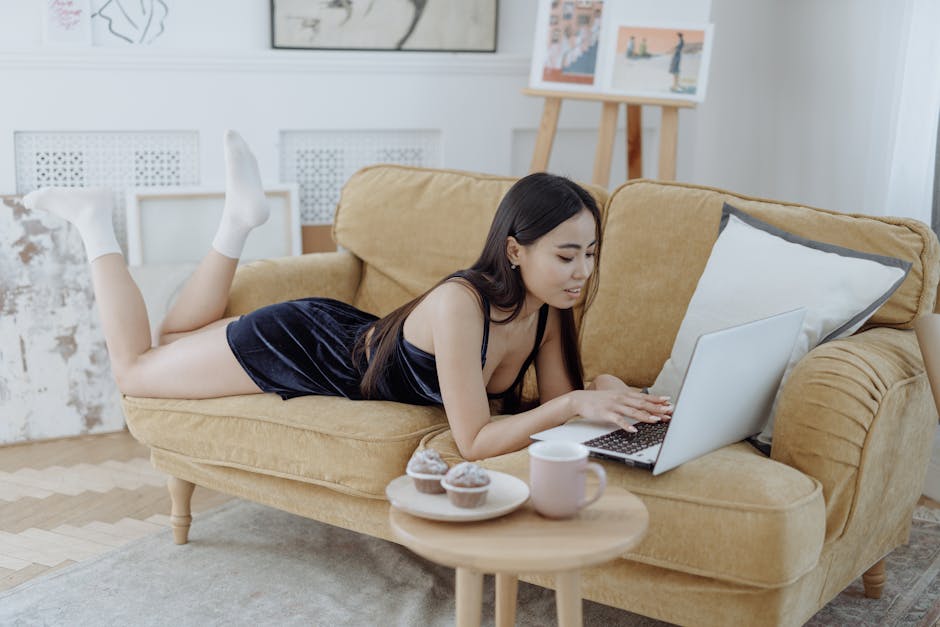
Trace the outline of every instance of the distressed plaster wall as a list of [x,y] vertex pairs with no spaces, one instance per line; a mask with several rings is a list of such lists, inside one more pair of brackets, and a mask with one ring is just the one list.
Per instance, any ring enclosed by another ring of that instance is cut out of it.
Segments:
[[14,196],[0,196],[0,358],[0,444],[119,430],[124,424],[117,391],[111,375],[105,343],[94,307],[90,272],[79,236],[71,226],[56,218],[28,212]]

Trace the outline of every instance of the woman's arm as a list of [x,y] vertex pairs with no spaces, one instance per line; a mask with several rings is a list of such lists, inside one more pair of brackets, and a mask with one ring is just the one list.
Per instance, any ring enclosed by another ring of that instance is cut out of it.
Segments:
[[[535,362],[538,379],[539,399],[542,404],[576,390],[565,367],[561,340],[561,315],[557,309],[551,307],[546,326],[544,338]],[[661,418],[668,417],[664,414],[671,409],[668,399],[650,396],[642,390],[628,386],[618,377],[608,374],[600,374],[584,388],[589,391],[619,392],[629,394],[633,397],[652,402],[654,406],[650,413]],[[631,427],[624,427],[631,431],[636,431]]]
[[[433,348],[436,359],[440,387],[445,409],[457,447],[464,458],[473,460],[491,457],[522,449],[528,445],[532,434],[564,423],[576,416],[610,421],[624,427],[626,418],[655,422],[664,411],[664,405],[652,402],[652,397],[630,390],[574,390],[568,381],[566,392],[558,382],[546,384],[553,390],[561,393],[531,410],[492,422],[480,360],[483,321],[478,299],[466,288],[454,283],[441,286],[430,304],[434,310],[432,326]],[[546,368],[567,378],[563,366],[559,369],[554,360],[561,361],[560,343],[555,350],[550,347],[548,337],[537,359],[537,368]],[[541,355],[546,350],[555,357]],[[539,369],[540,389],[543,372]]]
[[652,422],[668,419],[671,408],[663,400],[635,391],[593,390],[573,390],[548,401],[531,410],[494,421],[487,415],[484,421],[477,423],[478,428],[465,430],[461,435],[454,426],[456,421],[448,410],[448,416],[456,442],[462,456],[468,459],[481,459],[519,450],[531,444],[530,435],[560,425],[577,416],[590,419],[610,422],[628,431],[637,431],[632,425],[633,421]]
[[629,386],[616,376],[608,374],[599,374],[585,389],[594,390],[629,391],[634,392],[643,393],[643,390]]

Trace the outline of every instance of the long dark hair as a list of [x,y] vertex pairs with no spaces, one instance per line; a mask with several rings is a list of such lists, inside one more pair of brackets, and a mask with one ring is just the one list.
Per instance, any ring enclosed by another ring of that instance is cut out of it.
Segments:
[[[519,316],[525,303],[526,289],[520,273],[512,268],[507,255],[507,240],[511,235],[523,246],[531,245],[561,224],[586,209],[594,218],[596,235],[595,274],[590,281],[583,307],[587,308],[595,295],[601,248],[601,217],[596,201],[585,189],[565,177],[544,173],[534,173],[520,179],[509,189],[498,206],[481,254],[471,267],[445,278],[428,291],[374,323],[369,344],[370,359],[360,385],[360,390],[364,398],[376,398],[383,372],[394,356],[399,336],[406,318],[431,290],[456,275],[468,282],[494,306],[510,313],[504,318],[490,321],[496,324],[505,324]],[[565,369],[572,385],[577,389],[583,388],[583,371],[573,309],[562,309],[561,314],[561,337]],[[504,397],[502,412],[513,413],[521,407],[523,381]],[[360,336],[355,351],[357,358],[365,355],[367,332]]]

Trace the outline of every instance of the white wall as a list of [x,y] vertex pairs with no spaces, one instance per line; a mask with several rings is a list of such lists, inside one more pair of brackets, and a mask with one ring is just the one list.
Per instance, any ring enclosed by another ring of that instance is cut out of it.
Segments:
[[765,171],[769,153],[763,132],[771,116],[772,103],[770,69],[774,61],[773,46],[767,44],[773,38],[774,26],[772,15],[775,0],[752,0],[743,3],[736,0],[713,0],[711,16],[715,31],[707,100],[687,117],[694,117],[694,128],[689,131],[685,119],[681,121],[680,153],[689,153],[691,157],[685,170],[679,169],[680,179],[759,196],[766,195]]
[[172,3],[165,39],[156,47],[95,48],[63,51],[39,47],[40,24],[34,3],[18,1],[21,12],[1,21],[0,42],[9,49],[0,52],[0,67],[8,85],[29,86],[14,95],[7,92],[0,105],[0,190],[13,191],[12,132],[16,130],[199,130],[202,142],[202,183],[221,183],[220,137],[226,127],[240,128],[258,154],[263,174],[274,181],[277,176],[277,140],[280,129],[442,129],[444,166],[507,172],[509,160],[508,143],[512,128],[537,120],[537,102],[519,96],[527,69],[526,57],[516,52],[518,33],[529,32],[522,13],[503,11],[500,31],[509,52],[496,54],[332,53],[269,49],[269,3],[254,0]]
[[[438,129],[442,135],[442,166],[498,173],[524,174],[541,113],[541,101],[520,95],[527,82],[536,0],[515,0],[500,2],[497,54],[391,53],[270,50],[269,3],[252,0],[172,2],[165,35],[150,47],[99,47],[71,50],[42,47],[38,4],[27,0],[5,0],[0,18],[0,69],[7,85],[20,86],[0,99],[0,191],[15,192],[12,138],[15,130],[199,130],[201,141],[201,183],[212,185],[222,183],[221,132],[228,127],[239,128],[257,153],[264,177],[277,180],[278,132],[283,129]],[[565,103],[551,168],[581,179],[590,179],[593,137],[600,115],[599,104]],[[612,184],[624,180],[623,150],[618,151]],[[648,131],[655,131],[655,117],[648,116]],[[680,173],[688,169],[680,157]],[[654,151],[647,164],[656,164]]]
[[774,148],[769,164],[768,190],[772,195],[841,211],[883,215],[893,138],[899,84],[905,4],[878,0],[834,0],[822,3],[806,0],[779,3],[774,14],[780,33],[792,34],[777,40],[778,58],[774,92],[775,109],[768,137]]
[[[526,82],[536,0],[505,0],[500,3],[498,54],[337,53],[269,50],[269,3],[252,0],[172,2],[165,35],[152,48],[101,48],[61,52],[42,47],[38,3],[31,0],[4,0],[0,13],[0,68],[10,89],[0,101],[0,191],[14,191],[10,133],[17,129],[197,129],[202,133],[202,183],[221,182],[218,136],[225,126],[241,128],[257,150],[266,176],[277,177],[277,129],[441,128],[444,166],[517,174],[528,158],[540,114],[540,101],[519,95]],[[904,11],[910,0],[751,1],[713,0],[711,15],[716,28],[708,102],[680,114],[679,179],[852,212],[882,214],[894,129]],[[565,102],[551,168],[588,179],[599,106]],[[647,175],[654,176],[657,110],[644,110]],[[623,179],[623,147],[618,143],[612,186]]]
[[764,197],[792,201],[844,212],[884,215],[900,83],[905,17],[910,1],[868,0],[792,0],[784,3],[773,0],[712,0],[712,20],[716,26],[708,99],[695,114],[696,135],[679,147],[694,152],[690,170],[684,171],[685,179]]

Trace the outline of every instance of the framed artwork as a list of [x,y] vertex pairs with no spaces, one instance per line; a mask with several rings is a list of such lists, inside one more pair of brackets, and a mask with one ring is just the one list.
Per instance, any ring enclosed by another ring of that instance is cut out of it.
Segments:
[[41,0],[42,9],[42,25],[43,43],[47,45],[60,46],[90,46],[92,42],[91,15],[90,0]]
[[[630,96],[638,98],[700,102],[704,101],[714,28],[709,23],[691,21],[697,18],[707,18],[698,6],[688,0],[652,0],[648,2],[625,3],[606,0],[539,0],[529,85],[533,89]],[[674,21],[661,16],[669,14],[684,15],[689,21]]]
[[530,87],[542,89],[597,92],[601,87],[598,78],[599,62],[604,50],[605,1],[601,0],[541,0],[538,9],[530,78]]
[[[146,187],[132,189],[127,192],[126,210],[128,241],[128,265],[135,266],[154,264],[176,264],[198,262],[208,251],[221,218],[224,201],[224,190],[177,187],[164,188]],[[297,184],[282,184],[266,187],[265,192],[271,211],[270,220],[250,233],[241,258],[243,261],[301,254],[301,233]]]
[[608,43],[612,49],[611,61],[604,90],[612,93],[643,97],[662,98],[702,102],[705,96],[712,41],[712,26],[708,24],[674,24],[615,24],[613,35]]
[[498,0],[351,0],[335,1],[313,0],[271,0],[272,48],[336,50],[383,50],[469,52],[496,52]]
[[165,32],[169,14],[169,7],[165,0],[103,0],[98,0],[97,9],[92,15],[95,44],[99,45],[116,46],[131,44],[138,45],[152,45]]

